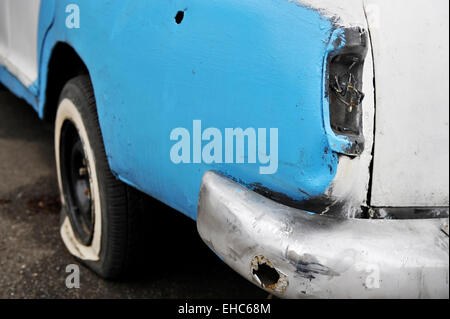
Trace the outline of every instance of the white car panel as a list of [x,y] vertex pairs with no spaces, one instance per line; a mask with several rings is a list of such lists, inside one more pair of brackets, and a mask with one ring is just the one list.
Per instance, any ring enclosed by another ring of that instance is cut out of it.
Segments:
[[41,0],[0,0],[0,64],[4,65],[8,70],[20,80],[25,87],[29,87],[37,79],[38,73],[38,50],[37,39],[38,33],[39,13]]
[[370,6],[368,13],[374,52],[376,88],[376,130],[371,205],[379,207],[408,207],[449,206],[449,101],[448,91],[449,83],[449,0],[400,0],[388,1],[366,0],[366,8]]

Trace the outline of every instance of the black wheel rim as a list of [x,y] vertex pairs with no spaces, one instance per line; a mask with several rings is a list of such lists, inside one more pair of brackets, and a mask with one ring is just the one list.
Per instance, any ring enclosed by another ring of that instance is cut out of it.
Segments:
[[86,246],[91,244],[94,231],[94,214],[93,201],[91,195],[89,166],[79,134],[74,124],[67,120],[62,127],[60,143],[60,164],[63,189],[67,212],[74,234],[81,243]]

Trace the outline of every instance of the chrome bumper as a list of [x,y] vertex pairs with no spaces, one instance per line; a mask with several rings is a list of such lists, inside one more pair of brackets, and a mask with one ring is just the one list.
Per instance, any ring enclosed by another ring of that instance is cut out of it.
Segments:
[[199,201],[197,225],[198,231],[204,242],[232,268],[247,279],[271,293],[286,298],[449,298],[449,238],[442,228],[449,219],[417,220],[378,220],[338,219],[313,214],[279,204],[213,172],[207,172],[203,178]]

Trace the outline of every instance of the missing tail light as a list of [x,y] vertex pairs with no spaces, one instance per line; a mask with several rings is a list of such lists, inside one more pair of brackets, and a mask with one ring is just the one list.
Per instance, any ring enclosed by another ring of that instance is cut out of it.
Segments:
[[362,107],[362,102],[364,98],[364,94],[362,91],[364,62],[368,49],[368,37],[367,32],[359,28],[351,28],[345,30],[345,44],[335,51],[331,52],[328,58],[328,93],[330,112],[330,124],[333,131],[338,135],[343,135],[349,138],[353,145],[352,149],[348,151],[350,155],[357,155],[361,153],[364,148],[363,126],[362,119],[363,112]]

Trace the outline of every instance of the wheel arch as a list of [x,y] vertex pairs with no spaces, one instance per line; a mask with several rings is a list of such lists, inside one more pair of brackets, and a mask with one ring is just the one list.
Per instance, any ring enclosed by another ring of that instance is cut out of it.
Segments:
[[41,112],[43,119],[48,122],[54,122],[57,110],[59,97],[66,83],[73,78],[80,75],[88,75],[90,78],[90,74],[87,66],[76,50],[69,44],[65,42],[57,42],[54,46],[47,66],[48,70],[46,81],[45,92],[43,92],[44,98],[43,108]]

